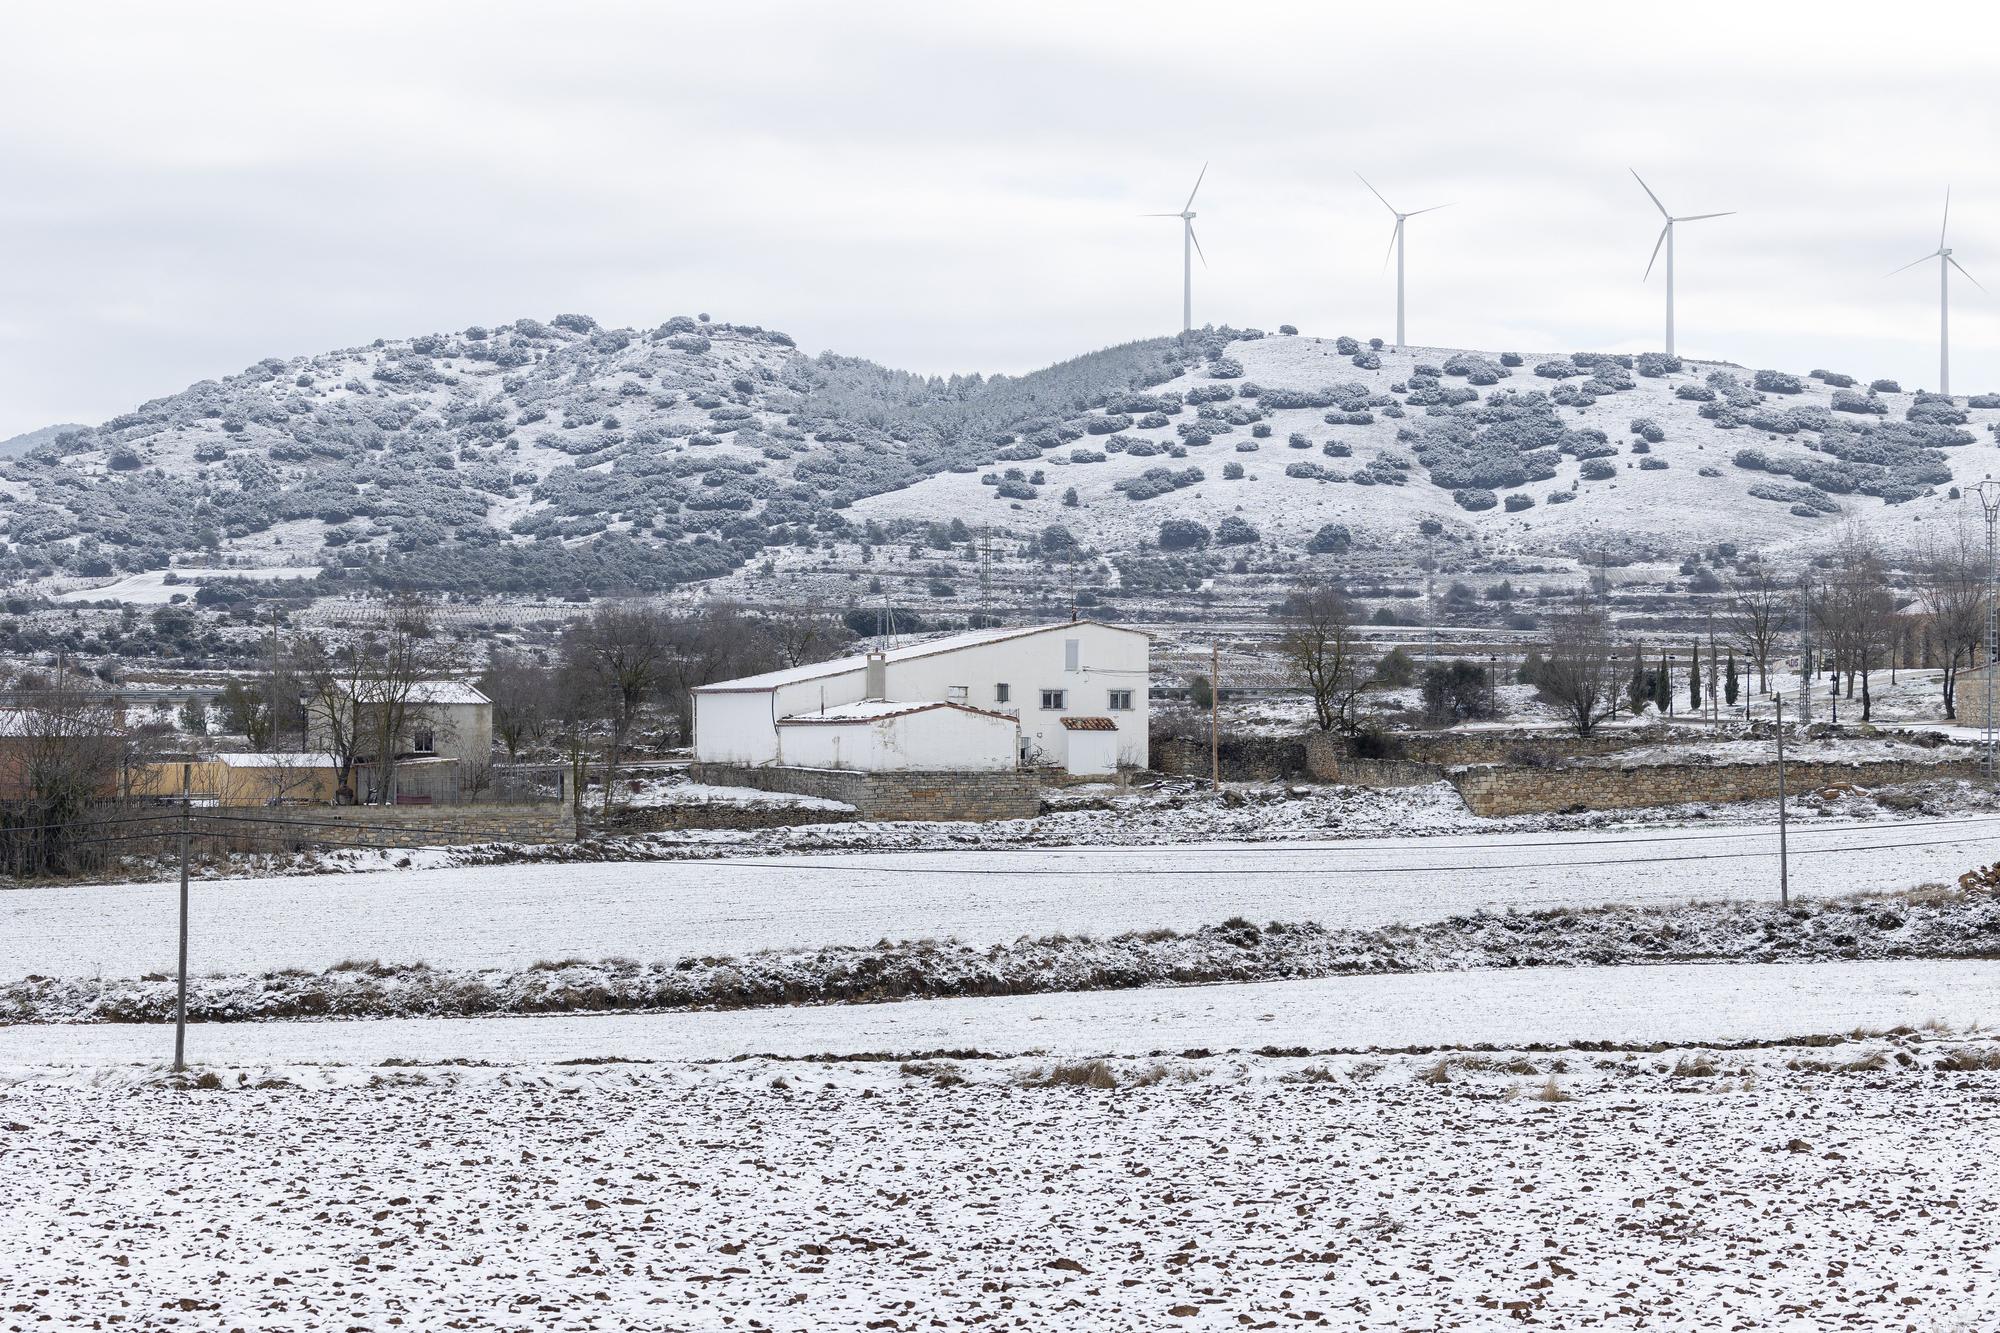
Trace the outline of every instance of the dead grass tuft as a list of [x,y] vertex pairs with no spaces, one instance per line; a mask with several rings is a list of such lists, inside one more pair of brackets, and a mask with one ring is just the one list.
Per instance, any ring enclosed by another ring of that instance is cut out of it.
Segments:
[[1044,1070],[1030,1071],[1017,1080],[1020,1086],[1035,1088],[1058,1087],[1078,1087],[1102,1090],[1114,1090],[1120,1085],[1116,1073],[1107,1061],[1100,1059],[1090,1061],[1060,1062]]
[[1574,1099],[1573,1095],[1562,1087],[1555,1075],[1551,1073],[1546,1080],[1533,1094],[1535,1100],[1546,1103],[1566,1102]]
[[1672,1078],[1714,1078],[1718,1071],[1718,1065],[1712,1056],[1705,1052],[1693,1052],[1682,1055],[1678,1058],[1671,1072]]

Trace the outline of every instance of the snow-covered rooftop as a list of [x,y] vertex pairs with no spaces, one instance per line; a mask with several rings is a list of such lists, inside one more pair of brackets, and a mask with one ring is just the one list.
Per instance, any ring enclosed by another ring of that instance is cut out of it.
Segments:
[[336,768],[340,766],[340,758],[330,753],[300,752],[278,752],[274,753],[226,753],[217,755],[216,759],[227,767],[248,769],[261,768]]
[[816,709],[778,719],[778,725],[829,724],[849,724],[875,721],[940,709],[948,709],[1012,722],[1016,720],[1009,715],[954,702],[934,701],[865,700],[820,710]]
[[[1137,634],[1143,631],[1095,620],[1055,622],[1036,626],[983,629],[934,638],[882,651],[881,656],[890,664],[1085,625]],[[863,653],[698,687],[696,693],[758,692],[807,681],[865,670],[869,654]]]

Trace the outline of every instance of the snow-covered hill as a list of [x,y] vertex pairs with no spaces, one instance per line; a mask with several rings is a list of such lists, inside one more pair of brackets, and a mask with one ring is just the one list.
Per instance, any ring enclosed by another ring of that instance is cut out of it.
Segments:
[[1392,350],[1344,339],[1223,329],[1123,345],[1019,377],[918,377],[836,355],[805,356],[782,333],[679,316],[649,331],[603,329],[587,317],[568,315],[279,360],[148,403],[93,429],[61,430],[22,459],[0,462],[1,578],[101,581],[178,566],[325,567],[321,586],[414,586],[468,592],[654,591],[739,568],[770,548],[890,541],[950,519],[1023,544],[1072,540],[1113,556],[1159,549],[1398,554],[1473,535],[1488,556],[1657,557],[1724,542],[1770,549],[1830,530],[1847,517],[1897,525],[1949,511],[1955,488],[1992,472],[2000,396],[1951,400],[1819,371],[1807,376],[1656,357]]
[[[855,516],[882,520],[990,513],[1001,500],[1007,524],[1029,532],[1060,523],[1084,545],[1110,551],[1157,545],[1162,522],[1184,519],[1209,529],[1211,542],[1249,545],[1249,535],[1300,552],[1326,524],[1340,525],[1358,550],[1429,546],[1424,526],[1481,538],[1488,554],[1669,554],[1726,542],[1772,550],[1826,532],[1847,518],[1901,526],[1957,505],[1955,489],[1993,473],[2000,397],[1946,398],[1845,382],[1710,363],[1551,354],[1497,355],[1438,348],[1341,350],[1331,338],[1280,336],[1230,344],[1221,380],[1204,361],[1144,396],[1187,405],[1148,415],[1142,402],[1116,403],[1083,419],[1086,436],[979,476],[948,473],[856,504]],[[1041,481],[1030,498],[1001,494],[1010,467]]]

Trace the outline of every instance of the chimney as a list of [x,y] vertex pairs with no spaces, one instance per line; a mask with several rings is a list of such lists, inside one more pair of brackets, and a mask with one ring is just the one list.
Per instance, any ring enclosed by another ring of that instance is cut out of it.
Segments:
[[864,699],[881,700],[886,698],[886,656],[880,652],[869,652],[866,657],[864,677]]

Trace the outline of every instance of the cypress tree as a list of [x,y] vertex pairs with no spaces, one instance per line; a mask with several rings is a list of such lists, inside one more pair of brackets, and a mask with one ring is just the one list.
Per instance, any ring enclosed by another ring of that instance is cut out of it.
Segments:
[[1671,663],[1669,659],[1664,659],[1652,674],[1653,701],[1658,712],[1665,714],[1670,709],[1672,688],[1671,671]]
[[1732,707],[1736,704],[1739,694],[1739,680],[1732,649],[1726,660],[1724,687],[1725,702]]
[[1690,660],[1689,686],[1690,711],[1699,712],[1702,702],[1701,685],[1700,648],[1697,642]]
[[1627,689],[1630,710],[1635,718],[1642,714],[1646,703],[1651,699],[1653,691],[1652,683],[1645,664],[1644,652],[1642,646],[1635,651],[1634,665]]

